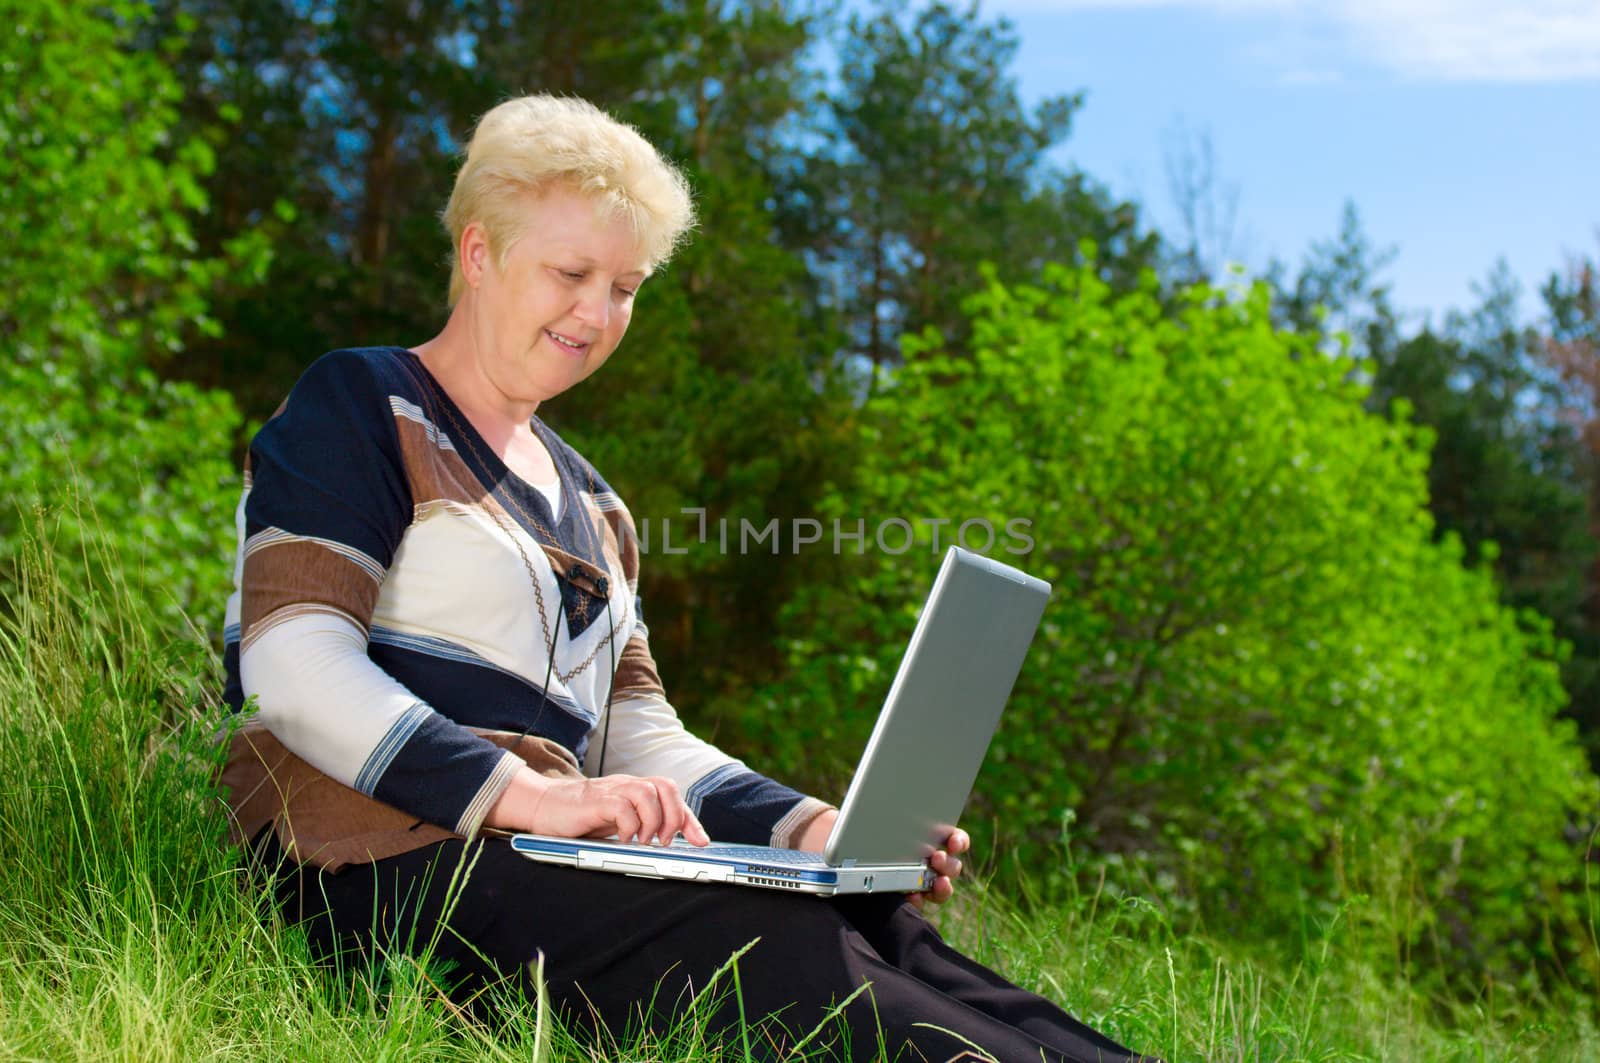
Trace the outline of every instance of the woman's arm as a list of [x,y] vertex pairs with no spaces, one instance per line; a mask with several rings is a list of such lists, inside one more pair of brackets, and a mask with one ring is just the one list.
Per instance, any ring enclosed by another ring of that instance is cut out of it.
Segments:
[[236,592],[228,606],[235,705],[253,695],[263,724],[290,750],[341,784],[469,838],[485,821],[550,833],[624,830],[692,824],[672,789],[619,781],[601,786],[553,785],[514,756],[436,710],[368,657],[369,629],[377,600],[413,519],[415,494],[428,501],[438,492],[436,456],[445,448],[391,352],[345,351],[323,357],[303,375],[285,405],[252,442],[239,514],[240,545]]
[[745,764],[689,732],[664,697],[633,694],[613,698],[609,736],[602,718],[591,740],[584,767],[591,774],[598,770],[602,743],[605,748],[606,772],[619,771],[636,775],[664,776],[674,781],[690,811],[696,814],[715,840],[792,847],[809,822],[830,806],[749,769]]
[[229,625],[237,624],[236,667],[239,695],[255,697],[260,719],[285,746],[336,781],[439,826],[470,837],[521,765],[520,759],[449,720],[367,657],[369,626],[381,589],[414,514],[397,404],[405,404],[405,381],[396,371],[392,353],[351,350],[324,355],[301,376],[285,403],[251,442],[239,512],[239,555]]
[[591,732],[584,768],[592,776],[599,772],[602,758],[606,771],[668,777],[675,782],[691,812],[697,815],[711,836],[716,840],[793,847],[808,825],[831,806],[769,778],[688,731],[665,694],[650,648],[638,601],[639,548],[632,517],[618,497],[595,476],[597,504],[607,520],[621,570],[618,593],[630,595],[634,622],[619,653],[612,682],[609,729],[603,716]]

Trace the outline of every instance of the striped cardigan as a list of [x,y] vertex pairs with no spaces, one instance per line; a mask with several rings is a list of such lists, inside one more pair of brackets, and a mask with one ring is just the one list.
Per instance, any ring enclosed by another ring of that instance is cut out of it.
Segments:
[[[324,801],[309,815],[368,823],[374,805],[394,814],[396,835],[368,842],[369,859],[415,847],[408,837],[473,836],[523,761],[503,737],[529,731],[594,775],[607,692],[613,691],[604,759],[606,771],[671,777],[714,839],[790,846],[825,804],[773,782],[685,730],[658,679],[638,601],[639,545],[628,509],[588,462],[535,417],[532,426],[553,457],[561,479],[560,509],[501,463],[415,355],[399,347],[332,351],[313,364],[250,445],[236,520],[239,544],[225,630],[226,701],[257,727],[235,739],[231,763],[237,831],[249,838],[261,824],[259,743],[243,739],[263,727],[297,760],[329,778],[350,809]],[[300,854],[321,864],[353,862],[338,822],[319,822],[313,832],[337,859]],[[292,809],[278,808],[274,820],[287,847]]]

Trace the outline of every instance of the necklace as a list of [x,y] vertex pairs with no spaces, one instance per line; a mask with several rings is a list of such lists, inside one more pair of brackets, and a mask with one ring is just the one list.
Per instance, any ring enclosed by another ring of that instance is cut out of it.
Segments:
[[[548,660],[546,684],[548,689],[548,673],[552,672],[565,685],[589,668],[608,644],[613,647],[628,619],[626,615],[601,638],[587,657],[565,673],[554,667],[555,654],[560,622],[560,607],[558,603],[556,622],[557,630],[553,633],[546,617],[546,608],[539,578],[519,537],[494,506],[484,505],[484,509],[517,550],[532,587]],[[476,463],[486,471],[491,468],[476,444],[475,433],[458,419],[443,388],[423,366],[428,392],[444,412],[456,437],[464,440]],[[514,492],[508,489],[501,494],[519,516],[555,549],[568,552],[553,531],[518,502]],[[594,580],[595,590],[604,601],[608,618],[610,614],[609,579],[603,575]],[[565,497],[565,478],[550,444],[541,437],[541,442],[549,450],[557,480]],[[579,602],[579,616],[588,620],[588,602]],[[583,573],[579,567],[575,566],[566,578],[573,580]],[[502,497],[485,485],[491,498]],[[604,568],[604,553],[602,548],[599,552]],[[554,572],[559,588],[561,575]]]

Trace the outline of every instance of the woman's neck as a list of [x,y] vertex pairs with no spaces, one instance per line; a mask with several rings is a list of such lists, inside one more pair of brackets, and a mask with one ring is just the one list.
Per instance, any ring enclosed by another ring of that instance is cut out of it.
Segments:
[[540,403],[514,399],[504,394],[483,371],[473,345],[473,338],[462,325],[460,313],[453,313],[443,330],[435,338],[411,348],[452,401],[469,419],[487,443],[500,453],[518,437],[531,434],[530,423]]

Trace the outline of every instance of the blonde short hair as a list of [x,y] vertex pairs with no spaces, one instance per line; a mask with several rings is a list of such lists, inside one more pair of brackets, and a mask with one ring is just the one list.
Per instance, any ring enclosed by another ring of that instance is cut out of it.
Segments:
[[[467,224],[476,221],[484,225],[490,249],[502,269],[509,249],[521,236],[527,219],[524,198],[561,183],[593,199],[601,210],[626,219],[634,229],[651,270],[667,260],[693,224],[693,210],[686,178],[636,131],[583,99],[533,95],[504,101],[479,119],[442,218],[455,249]],[[454,307],[465,285],[456,254],[452,254],[449,304]]]

